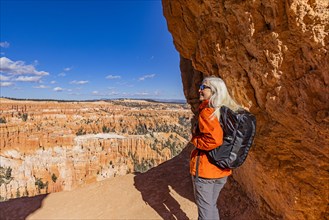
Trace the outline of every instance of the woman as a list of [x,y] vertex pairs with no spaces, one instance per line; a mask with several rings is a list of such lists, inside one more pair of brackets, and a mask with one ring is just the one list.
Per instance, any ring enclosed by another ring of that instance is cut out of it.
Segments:
[[205,77],[201,85],[199,91],[199,99],[202,102],[199,107],[198,123],[193,129],[191,142],[192,142],[196,148],[191,153],[190,167],[196,203],[198,208],[198,219],[201,220],[219,219],[219,211],[217,207],[217,201],[220,192],[227,180],[227,177],[233,172],[230,170],[223,170],[209,162],[206,153],[203,151],[209,151],[221,145],[223,141],[223,132],[219,122],[220,114],[220,108],[224,105],[235,111],[240,107],[231,97],[223,80],[217,77]]

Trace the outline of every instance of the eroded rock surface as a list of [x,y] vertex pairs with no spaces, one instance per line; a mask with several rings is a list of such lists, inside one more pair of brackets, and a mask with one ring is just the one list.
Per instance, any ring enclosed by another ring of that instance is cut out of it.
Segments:
[[115,176],[136,172],[143,172],[162,163],[179,154],[186,145],[189,138],[190,122],[192,115],[187,105],[128,100],[105,102],[67,102],[23,101],[0,99],[1,104],[0,111],[0,195],[2,200],[65,190],[71,190],[80,186]]
[[328,203],[329,199],[329,139],[328,135],[329,117],[329,0],[311,0],[270,1],[260,0],[251,1],[219,0],[163,0],[163,10],[175,45],[181,56],[181,69],[185,95],[195,113],[198,105],[198,86],[204,76],[215,75],[224,79],[235,99],[257,116],[257,134],[255,142],[246,163],[234,172],[234,177],[243,187],[252,200],[258,204],[257,212],[261,212],[265,219],[328,219],[329,213]]

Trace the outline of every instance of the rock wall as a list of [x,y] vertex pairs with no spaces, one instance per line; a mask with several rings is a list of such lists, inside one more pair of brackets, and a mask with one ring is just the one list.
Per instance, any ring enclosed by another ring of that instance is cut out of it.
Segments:
[[234,0],[163,0],[163,11],[176,48],[182,57],[180,64],[185,96],[192,107],[192,112],[196,112],[198,104],[198,87],[204,76],[215,75],[224,79],[233,97],[257,116],[257,134],[255,142],[246,162],[242,167],[234,171],[234,179],[240,183],[252,200],[258,204],[258,211],[267,219],[328,219],[329,213],[329,139],[328,135],[329,119],[329,0],[289,0],[285,1],[263,0],[248,1]]

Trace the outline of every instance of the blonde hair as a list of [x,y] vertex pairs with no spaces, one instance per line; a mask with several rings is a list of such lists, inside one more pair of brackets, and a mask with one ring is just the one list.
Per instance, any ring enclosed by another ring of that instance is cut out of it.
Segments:
[[210,77],[205,77],[202,82],[203,83],[207,82],[207,85],[211,88],[212,94],[212,95],[209,100],[209,107],[214,108],[215,110],[211,117],[216,116],[219,121],[220,115],[220,107],[225,106],[229,108],[234,111],[237,111],[241,106],[237,104],[235,100],[231,97],[227,89],[225,82],[220,78],[213,76],[208,76]]

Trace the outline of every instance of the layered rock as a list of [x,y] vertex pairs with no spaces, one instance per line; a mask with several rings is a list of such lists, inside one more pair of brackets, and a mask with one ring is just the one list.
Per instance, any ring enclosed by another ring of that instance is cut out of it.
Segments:
[[185,95],[195,114],[198,106],[198,86],[204,76],[214,75],[223,78],[234,98],[257,116],[257,134],[255,142],[246,163],[234,172],[234,179],[239,182],[250,197],[259,207],[256,211],[262,213],[265,219],[324,219],[328,216],[329,180],[328,168],[329,164],[328,133],[329,117],[329,2],[324,0],[310,1],[303,0],[281,1],[235,1],[213,0],[194,1],[176,0],[163,0],[163,7],[169,30],[172,34],[176,48],[181,56],[181,69]]
[[72,103],[17,101],[1,99],[1,103],[0,144],[0,184],[1,200],[26,196],[32,196],[45,193],[74,189],[79,186],[119,175],[135,172],[144,172],[153,167],[164,162],[178,154],[186,145],[189,134],[191,114],[187,106],[179,104],[168,104],[137,101],[89,102]]

